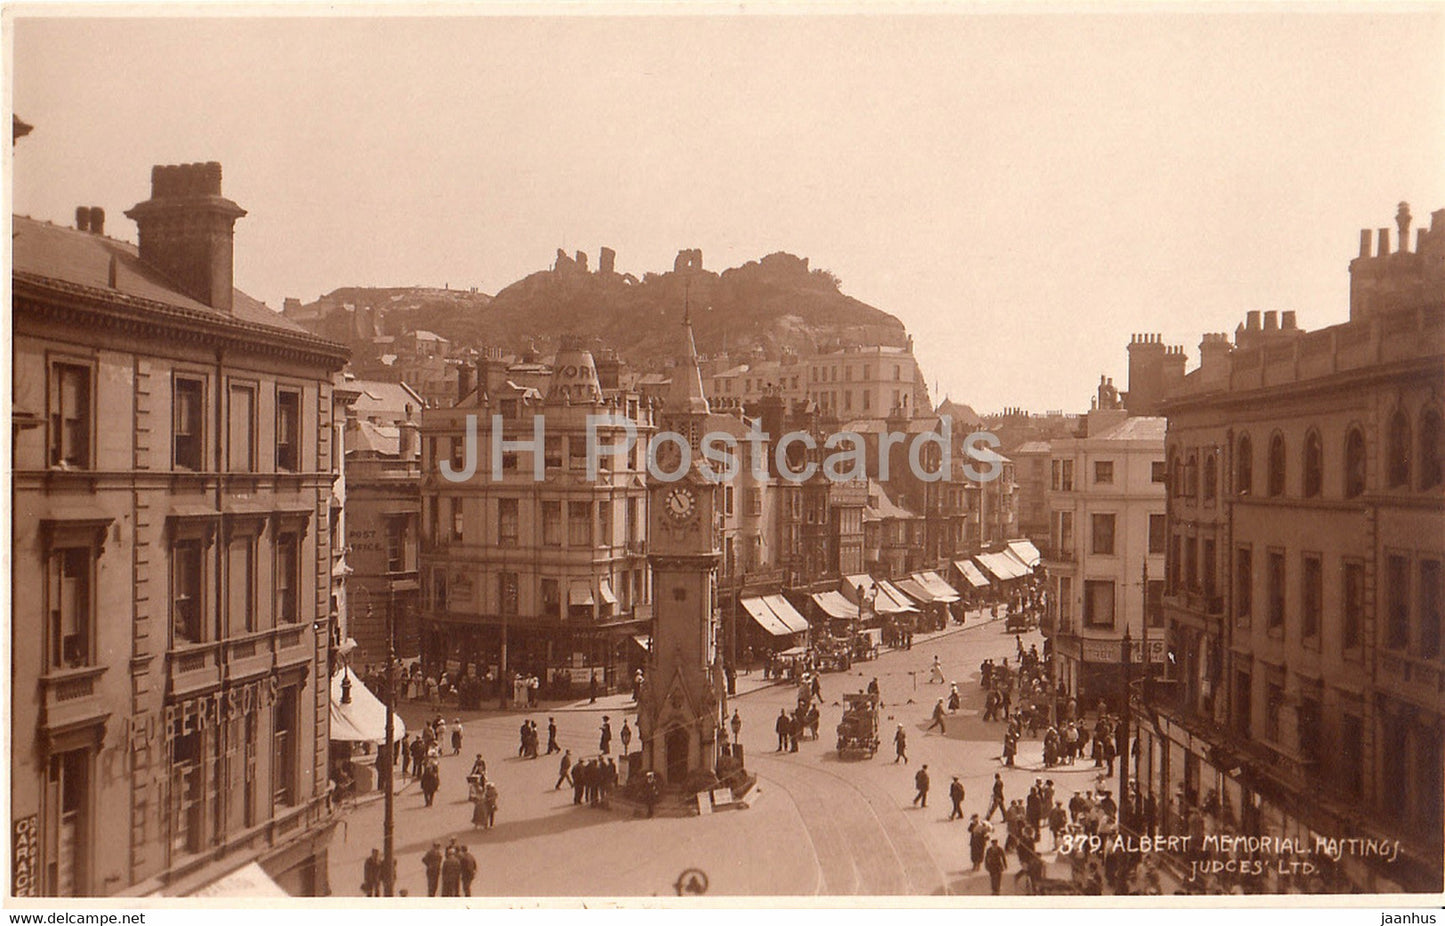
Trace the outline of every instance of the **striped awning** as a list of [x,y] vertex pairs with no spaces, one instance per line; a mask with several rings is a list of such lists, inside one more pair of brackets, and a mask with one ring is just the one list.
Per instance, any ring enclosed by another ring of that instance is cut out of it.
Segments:
[[1008,551],[1017,557],[1027,566],[1031,569],[1039,564],[1041,557],[1040,552],[1032,542],[1026,539],[1008,541],[1007,546]]
[[744,609],[760,627],[773,636],[786,636],[807,630],[809,624],[789,605],[783,614],[777,613],[766,598],[780,598],[780,596],[742,598],[741,603]]
[[944,603],[951,603],[959,600],[959,595],[948,583],[944,578],[934,571],[923,571],[911,577],[933,596],[934,600]]
[[984,553],[974,557],[975,561],[998,581],[1008,581],[1021,578],[1029,574],[1029,570],[1019,561],[1003,553]]
[[859,611],[856,605],[843,596],[841,592],[831,590],[813,594],[811,598],[817,607],[825,613],[829,618],[841,620],[856,620],[859,616]]
[[975,588],[986,588],[990,584],[988,579],[974,562],[968,560],[959,560],[952,563],[969,585]]
[[[886,580],[878,580],[879,593],[875,602],[876,607],[879,613],[916,613],[917,609],[906,595],[890,582]],[[890,602],[888,606],[883,605],[886,599]]]

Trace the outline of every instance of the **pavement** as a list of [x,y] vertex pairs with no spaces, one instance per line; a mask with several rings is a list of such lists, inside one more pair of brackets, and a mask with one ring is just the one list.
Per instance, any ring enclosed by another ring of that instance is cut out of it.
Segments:
[[[878,659],[822,676],[823,716],[821,740],[801,742],[798,753],[777,752],[773,723],[780,708],[795,705],[795,687],[763,681],[758,673],[737,676],[738,692],[728,703],[740,713],[747,766],[759,778],[745,809],[692,817],[646,819],[619,805],[610,810],[573,806],[571,789],[554,790],[558,757],[518,758],[518,727],[523,716],[536,720],[545,737],[548,716],[556,718],[561,744],[579,758],[595,754],[602,713],[611,717],[616,750],[622,718],[636,719],[629,693],[545,706],[533,711],[445,712],[448,720],[461,716],[465,730],[462,753],[442,759],[442,786],[434,806],[427,809],[416,786],[400,781],[396,809],[397,886],[415,897],[426,893],[420,857],[433,840],[465,842],[480,861],[477,896],[669,896],[685,868],[706,872],[710,894],[774,896],[988,894],[987,874],[970,870],[966,820],[948,821],[950,778],[957,774],[965,786],[964,814],[984,813],[994,772],[1002,774],[1008,799],[1025,795],[1034,778],[1052,778],[1062,799],[1094,786],[1098,772],[1088,763],[1043,770],[1039,738],[1021,740],[1017,769],[1001,764],[1002,724],[983,721],[978,665],[984,658],[1013,658],[1016,644],[1001,622],[975,611],[964,626],[915,637],[912,650],[884,652]],[[330,850],[332,892],[359,895],[362,860],[381,843],[382,802],[363,800],[344,814]],[[882,749],[873,759],[839,760],[832,731],[841,713],[841,693],[862,689],[876,676],[882,692]],[[472,829],[464,776],[479,751],[501,793],[496,827],[491,830]],[[949,686],[927,682],[935,653],[962,696],[962,708],[945,721],[946,733],[927,730],[935,698],[946,697]],[[932,782],[927,808],[912,806],[914,772],[926,762]],[[901,723],[908,736],[908,764],[893,761],[892,734]],[[426,705],[400,709],[410,726],[431,713]],[[1046,853],[1053,877],[1065,877],[1067,865]],[[1005,877],[1004,893],[1013,892],[1012,877]],[[1023,641],[1043,645],[1034,632]]]

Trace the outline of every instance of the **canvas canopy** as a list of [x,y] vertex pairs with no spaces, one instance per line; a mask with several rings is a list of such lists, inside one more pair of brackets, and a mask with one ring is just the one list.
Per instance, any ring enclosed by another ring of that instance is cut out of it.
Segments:
[[[385,743],[385,705],[375,697],[347,665],[331,678],[330,739],[335,742]],[[398,713],[393,720],[394,743],[406,734],[406,726]],[[349,678],[350,702],[343,704],[343,678]]]

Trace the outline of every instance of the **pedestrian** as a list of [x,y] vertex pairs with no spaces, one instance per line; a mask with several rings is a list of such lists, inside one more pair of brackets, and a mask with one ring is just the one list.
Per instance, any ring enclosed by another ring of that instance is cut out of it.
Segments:
[[926,808],[927,795],[930,784],[929,777],[927,773],[928,764],[923,764],[915,775],[915,784],[917,792],[913,801],[914,805]]
[[421,786],[426,807],[432,806],[434,798],[440,784],[440,778],[438,768],[435,761],[428,761],[421,777]]
[[1068,824],[1068,814],[1063,805],[1062,801],[1056,801],[1049,813],[1048,823],[1053,839],[1053,849],[1057,851],[1061,836]]
[[1007,854],[999,845],[997,839],[991,839],[989,845],[984,854],[984,865],[989,875],[992,895],[998,895],[1000,891],[1003,873],[1007,866]]
[[585,779],[587,762],[578,762],[571,772],[571,779],[574,795],[574,805],[580,805],[583,800],[586,783]]
[[980,819],[978,814],[973,814],[968,825],[970,856],[972,871],[977,872],[982,865],[992,826]]
[[363,875],[362,888],[365,896],[372,897],[381,896],[382,882],[382,869],[383,861],[379,849],[373,848],[370,855],[365,860],[363,866]]
[[778,746],[776,751],[780,752],[784,750],[787,744],[788,731],[790,728],[790,724],[785,707],[780,709],[780,713],[775,725],[778,741]]
[[961,805],[965,797],[965,789],[958,775],[953,776],[949,794],[952,804],[952,809],[948,820],[960,819],[964,816]]
[[425,871],[428,890],[428,896],[433,897],[437,895],[443,855],[440,842],[433,842],[431,847],[422,859]]
[[485,827],[489,829],[493,827],[499,799],[499,792],[495,783],[490,781],[484,786],[482,800],[484,811]]
[[546,753],[549,755],[561,750],[557,740],[557,729],[554,717],[549,717],[548,730],[548,743]]
[[802,716],[796,713],[790,718],[789,727],[789,752],[798,752],[799,742],[803,733],[803,728],[804,724]]
[[932,716],[932,721],[925,732],[931,731],[935,725],[939,728],[941,734],[946,734],[944,723],[945,711],[944,699],[939,698],[936,703]]
[[736,708],[732,714],[730,721],[730,726],[734,743],[740,742],[740,733],[742,726],[742,721]]
[[411,760],[411,742],[408,735],[404,735],[399,745],[398,751],[400,755],[400,762],[401,774],[404,779],[408,777]]
[[450,846],[447,849],[441,865],[441,896],[450,897],[460,896],[461,870],[461,863],[454,848]]
[[589,704],[596,702],[598,693],[598,680],[595,670],[590,674],[589,687]]
[[530,722],[524,719],[519,726],[519,742],[518,757],[525,757],[527,750],[530,731]]
[[419,735],[411,741],[410,749],[412,762],[412,776],[419,777],[423,770],[423,761],[426,751],[426,747],[423,736]]
[[476,777],[484,779],[486,771],[486,763],[482,756],[479,752],[475,757],[473,765],[470,770],[468,776],[470,778]]
[[630,743],[633,737],[632,729],[629,725],[628,720],[624,717],[624,722],[619,734],[625,756],[629,754],[630,748]]
[[821,702],[822,700],[820,677],[817,673],[814,673],[811,680],[810,696],[810,700],[814,698]]
[[899,723],[895,735],[895,747],[896,751],[895,764],[901,759],[907,765],[908,759],[906,752],[906,733],[902,724]]
[[458,852],[461,868],[461,883],[463,896],[471,896],[472,885],[478,870],[478,863],[475,856],[471,855],[466,845],[459,845]]
[[647,771],[644,781],[644,796],[649,818],[653,818],[660,793],[660,786],[656,774],[651,771]]
[[935,683],[942,684],[946,681],[939,656],[935,655],[931,666],[929,684]]
[[956,683],[950,683],[950,693],[948,699],[948,709],[950,713],[956,713],[959,709],[961,704],[961,700]]
[[452,756],[459,755],[463,744],[463,728],[460,718],[454,719],[454,726],[451,733]]
[[570,750],[565,750],[559,764],[559,774],[553,790],[558,790],[564,781],[570,784],[572,783],[572,778],[570,772],[572,764]]
[[612,734],[610,724],[610,718],[605,714],[602,719],[602,724],[600,729],[599,744],[599,752],[604,755],[609,754]]
[[984,819],[986,821],[990,820],[995,809],[996,809],[1002,814],[1006,814],[1006,808],[1004,802],[1004,786],[1000,774],[996,772],[993,784],[990,804]]

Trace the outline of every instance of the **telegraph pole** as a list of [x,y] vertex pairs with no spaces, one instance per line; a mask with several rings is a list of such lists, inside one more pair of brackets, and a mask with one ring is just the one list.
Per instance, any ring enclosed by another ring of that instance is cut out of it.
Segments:
[[394,736],[396,684],[396,655],[394,617],[394,594],[389,592],[385,619],[388,644],[388,658],[386,676],[385,750],[378,755],[387,764],[378,777],[385,782],[383,836],[383,877],[384,896],[391,897],[394,893],[394,790],[393,775],[396,761],[393,753],[396,747]]

